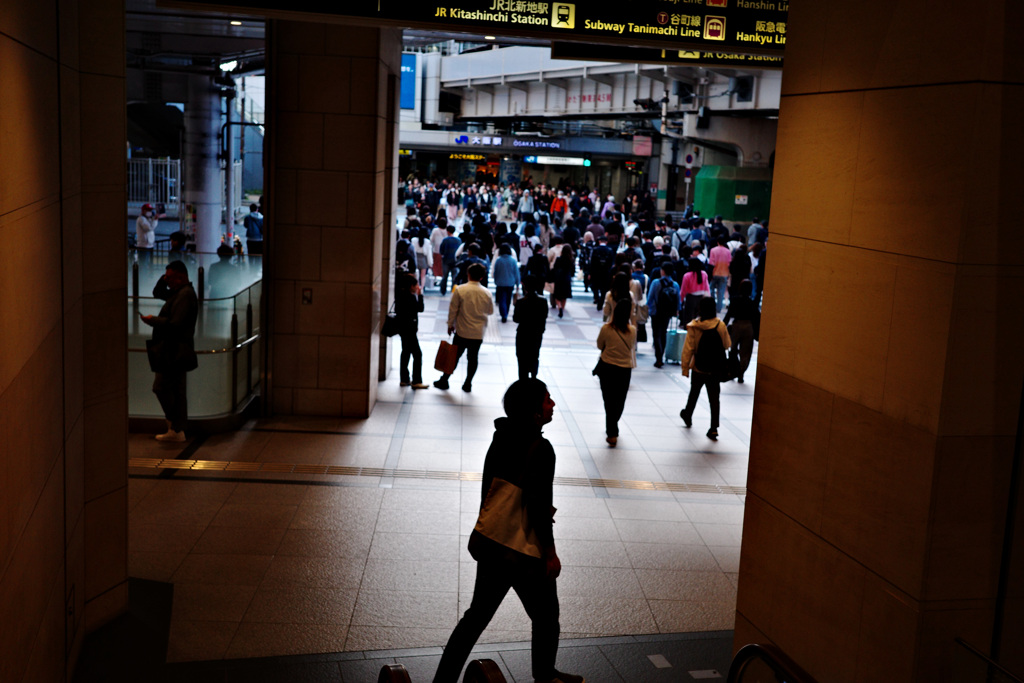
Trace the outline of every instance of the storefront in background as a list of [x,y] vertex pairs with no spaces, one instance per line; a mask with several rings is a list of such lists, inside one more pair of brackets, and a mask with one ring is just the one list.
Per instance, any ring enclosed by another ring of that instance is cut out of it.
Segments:
[[462,182],[484,182],[517,185],[528,178],[535,185],[542,183],[549,186],[572,185],[579,187],[597,188],[602,195],[613,194],[619,199],[632,189],[647,188],[658,179],[651,177],[652,167],[650,161],[655,152],[648,147],[646,155],[635,156],[633,140],[612,140],[597,138],[549,138],[459,132],[436,135],[436,141],[404,141],[400,154],[400,172],[403,178],[412,173],[421,178],[448,178]]

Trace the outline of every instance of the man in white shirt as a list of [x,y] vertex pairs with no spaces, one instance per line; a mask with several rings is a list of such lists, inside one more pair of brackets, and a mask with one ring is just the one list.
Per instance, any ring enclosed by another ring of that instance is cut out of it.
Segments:
[[[463,352],[468,351],[467,377],[462,388],[466,392],[471,392],[472,380],[478,367],[478,355],[488,318],[494,313],[492,294],[480,284],[486,274],[486,268],[479,264],[472,264],[467,271],[468,282],[453,289],[449,306],[448,323],[448,334],[454,333],[453,343],[458,349],[458,359],[461,359]],[[450,374],[445,374],[433,384],[439,389],[448,390]]]

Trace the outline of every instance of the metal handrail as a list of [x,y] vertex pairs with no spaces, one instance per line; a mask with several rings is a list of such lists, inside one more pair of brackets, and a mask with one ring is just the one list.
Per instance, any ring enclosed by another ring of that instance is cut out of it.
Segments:
[[[234,299],[247,292],[258,285],[262,285],[262,279],[261,279],[241,290],[237,294],[229,296],[213,298],[207,297],[202,298],[204,302],[223,301]],[[150,296],[138,296],[131,294],[128,299],[137,299],[140,301],[156,301],[161,300],[156,297]]]
[[817,683],[815,679],[811,676],[776,646],[768,644],[748,644],[741,648],[734,657],[730,667],[726,683],[741,683],[744,671],[751,663],[757,660],[762,661],[787,683]]
[[1023,680],[1002,666],[987,655],[960,637],[958,637],[953,640],[970,653],[982,661],[990,669],[989,678],[991,678],[991,672],[996,671],[1007,679],[1007,683],[1024,683]]
[[[220,349],[206,349],[193,351],[198,355],[208,355],[226,353],[240,351],[244,348],[254,343],[258,340],[260,336],[258,332],[245,340],[239,342],[232,347],[227,347]],[[146,353],[148,349],[142,348],[129,348],[127,352],[134,353]]]

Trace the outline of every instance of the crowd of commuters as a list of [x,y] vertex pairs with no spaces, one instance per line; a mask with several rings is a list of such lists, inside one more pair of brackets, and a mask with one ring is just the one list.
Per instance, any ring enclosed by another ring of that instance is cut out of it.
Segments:
[[[401,187],[407,214],[400,228],[395,257],[397,271],[410,275],[421,290],[435,288],[444,296],[453,287],[448,328],[460,353],[469,352],[469,367],[464,389],[470,392],[484,327],[495,301],[501,323],[518,323],[516,342],[520,378],[537,377],[540,347],[550,309],[561,319],[575,279],[580,279],[605,321],[598,339],[602,359],[597,368],[606,410],[608,443],[614,447],[638,343],[647,341],[647,322],[651,323],[655,367],[662,368],[666,362],[680,362],[693,387],[681,416],[688,427],[701,388],[706,388],[713,418],[708,438],[717,438],[720,382],[734,379],[742,384],[759,331],[760,306],[766,261],[767,223],[756,218],[748,225],[729,227],[721,217],[703,218],[689,206],[677,223],[668,215],[659,220],[650,194],[632,191],[620,202],[612,195],[569,185],[556,188],[526,180],[519,184],[463,183],[408,178]],[[720,348],[699,341],[707,328],[719,330]],[[449,375],[443,375],[434,385],[447,390]],[[494,277],[494,298],[488,289],[488,276]]]

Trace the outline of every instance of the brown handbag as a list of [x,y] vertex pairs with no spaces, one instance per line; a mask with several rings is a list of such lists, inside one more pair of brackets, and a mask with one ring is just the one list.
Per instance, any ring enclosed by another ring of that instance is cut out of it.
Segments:
[[458,347],[442,339],[439,346],[434,365],[435,369],[445,374],[453,374],[457,364],[458,358]]

